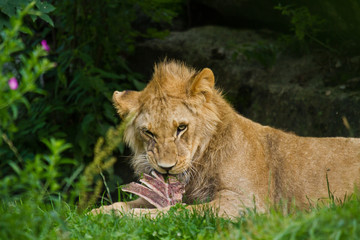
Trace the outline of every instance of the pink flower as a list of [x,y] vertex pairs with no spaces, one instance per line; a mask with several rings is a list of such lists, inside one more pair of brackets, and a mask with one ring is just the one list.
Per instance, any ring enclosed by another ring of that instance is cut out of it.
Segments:
[[10,80],[8,82],[8,86],[9,84],[10,89],[15,90],[18,88],[18,82],[16,78],[14,77],[10,78]]
[[49,52],[50,50],[50,49],[49,45],[48,45],[46,40],[42,40],[41,43],[42,46],[45,51]]

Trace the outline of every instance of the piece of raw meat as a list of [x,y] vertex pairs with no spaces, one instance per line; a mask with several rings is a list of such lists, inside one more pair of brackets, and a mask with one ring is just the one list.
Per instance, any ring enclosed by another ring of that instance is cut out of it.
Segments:
[[133,182],[124,186],[122,189],[123,191],[132,193],[137,195],[143,198],[151,204],[158,208],[162,208],[174,205],[182,202],[182,196],[185,191],[185,185],[179,181],[173,176],[168,176],[167,183],[163,176],[155,171],[151,171],[151,176],[144,173],[140,180],[141,184]]

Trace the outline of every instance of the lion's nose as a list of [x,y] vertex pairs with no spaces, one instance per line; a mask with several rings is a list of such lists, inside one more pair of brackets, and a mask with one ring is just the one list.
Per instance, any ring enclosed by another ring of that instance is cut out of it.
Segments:
[[165,164],[161,163],[163,164],[158,163],[158,166],[165,170],[166,171],[170,171],[176,164],[177,163],[173,164]]

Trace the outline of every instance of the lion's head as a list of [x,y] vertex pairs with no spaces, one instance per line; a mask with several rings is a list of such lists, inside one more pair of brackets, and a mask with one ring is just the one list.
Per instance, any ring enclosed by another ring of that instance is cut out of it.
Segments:
[[163,174],[183,174],[191,170],[194,162],[201,157],[217,127],[219,117],[212,99],[218,92],[214,87],[214,76],[212,71],[206,68],[199,72],[186,66],[182,63],[171,61],[165,61],[155,66],[152,79],[143,91],[115,91],[113,95],[113,102],[121,118],[132,117],[125,132],[125,140],[135,153],[132,163],[136,173],[148,172],[154,169]]

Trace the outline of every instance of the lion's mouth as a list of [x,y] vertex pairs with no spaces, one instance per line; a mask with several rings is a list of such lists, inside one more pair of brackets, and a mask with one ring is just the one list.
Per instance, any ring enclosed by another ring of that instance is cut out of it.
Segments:
[[183,172],[175,173],[169,173],[171,172],[162,173],[156,169],[154,168],[153,168],[147,173],[150,174],[151,174],[152,171],[154,171],[158,174],[161,174],[165,180],[166,179],[170,176],[173,177],[174,177],[180,181],[185,185],[189,183],[190,179],[190,175],[187,170],[181,171]]

